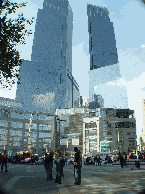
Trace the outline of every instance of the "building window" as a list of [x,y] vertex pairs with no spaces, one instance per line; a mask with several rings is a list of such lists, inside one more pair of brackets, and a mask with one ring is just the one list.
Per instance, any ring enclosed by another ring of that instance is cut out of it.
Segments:
[[51,137],[51,133],[39,132],[39,138]]
[[37,132],[32,132],[32,137],[37,137]]
[[0,126],[3,127],[8,127],[8,121],[2,120],[0,120]]
[[12,122],[11,125],[12,128],[23,128],[23,123],[17,122]]
[[10,111],[2,110],[1,111],[1,116],[8,117],[10,117],[11,113]]
[[10,135],[13,136],[22,136],[22,131],[18,131],[10,130]]
[[47,124],[39,124],[39,130],[51,130],[52,128],[52,126]]
[[100,114],[101,117],[106,117],[106,111],[101,111]]
[[28,137],[29,136],[29,132],[25,132],[25,137]]
[[107,121],[103,121],[103,127],[108,127],[108,125]]
[[85,126],[86,129],[93,128],[97,128],[97,124],[94,122],[89,122],[91,123],[86,123]]
[[103,131],[103,136],[107,136],[107,131]]

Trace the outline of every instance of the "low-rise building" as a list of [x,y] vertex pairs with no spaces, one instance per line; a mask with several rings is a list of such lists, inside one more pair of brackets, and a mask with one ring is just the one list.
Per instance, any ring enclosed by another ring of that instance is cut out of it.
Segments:
[[123,152],[123,151],[127,153],[130,152],[135,152],[136,148],[136,122],[134,116],[134,110],[124,109],[102,108],[98,108],[93,110],[90,116],[90,118],[84,118],[83,121],[83,154],[87,154],[93,151],[100,152],[111,152],[109,153]]
[[54,132],[54,115],[41,113],[32,112],[24,111],[20,109],[21,105],[21,102],[9,99],[4,98],[0,98],[0,150],[1,152],[4,148],[10,151],[27,151],[28,149],[28,142],[30,123],[30,118],[32,115],[32,128],[31,143],[32,141],[31,147],[33,152],[36,153],[41,153],[47,151],[45,150],[51,151],[49,150],[55,149],[54,140],[53,142]]
[[77,146],[80,150],[82,153],[83,149],[83,118],[87,117],[88,114],[89,116],[89,109],[87,108],[72,108],[70,109],[57,109],[55,114],[56,116],[56,125],[55,136],[56,142],[55,140],[56,150],[61,150],[64,154],[69,155],[73,155],[74,153],[74,147]]

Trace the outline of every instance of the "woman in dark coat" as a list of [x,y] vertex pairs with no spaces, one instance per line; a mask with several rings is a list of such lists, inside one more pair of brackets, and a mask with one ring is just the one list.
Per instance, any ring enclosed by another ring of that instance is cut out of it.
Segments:
[[123,169],[123,163],[124,159],[122,155],[121,154],[120,160],[121,166]]

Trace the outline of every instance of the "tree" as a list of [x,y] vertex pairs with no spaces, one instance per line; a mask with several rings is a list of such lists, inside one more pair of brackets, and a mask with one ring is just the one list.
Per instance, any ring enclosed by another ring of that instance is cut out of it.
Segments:
[[0,76],[1,84],[2,88],[11,88],[13,84],[17,83],[20,84],[19,72],[18,67],[20,67],[21,66],[23,62],[20,58],[20,53],[15,48],[16,45],[21,44],[26,44],[25,41],[25,36],[28,35],[32,34],[32,30],[29,31],[25,29],[25,24],[27,21],[27,24],[32,25],[34,17],[33,16],[30,20],[25,18],[24,17],[22,12],[22,14],[18,14],[18,18],[16,19],[9,19],[7,18],[9,14],[16,13],[17,8],[25,7],[27,3],[28,2],[24,3],[24,2],[19,4],[15,3],[12,3],[8,0],[0,0]]

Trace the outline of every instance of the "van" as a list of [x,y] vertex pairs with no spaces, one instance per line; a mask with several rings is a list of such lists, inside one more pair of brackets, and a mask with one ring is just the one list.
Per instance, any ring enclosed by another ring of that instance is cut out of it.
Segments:
[[92,152],[88,154],[88,157],[93,157],[97,155],[97,157],[101,156],[99,157],[103,160],[105,160],[106,156],[106,154],[109,155],[111,154],[108,152]]

